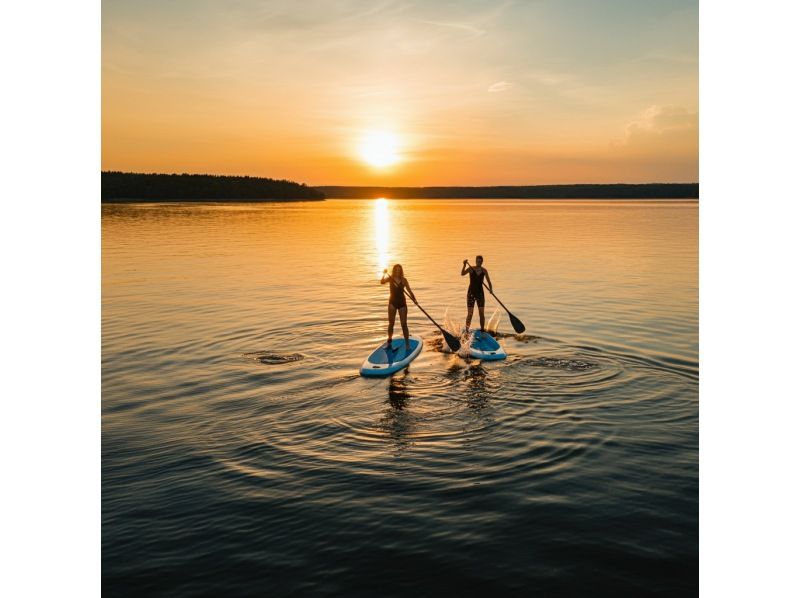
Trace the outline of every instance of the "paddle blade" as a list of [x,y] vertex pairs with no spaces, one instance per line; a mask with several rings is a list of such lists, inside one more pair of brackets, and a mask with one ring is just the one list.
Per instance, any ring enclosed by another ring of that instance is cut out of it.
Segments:
[[517,334],[523,333],[526,329],[524,324],[515,316],[510,312],[508,312],[509,317],[513,328]]
[[453,353],[458,353],[461,347],[461,344],[458,338],[443,329],[440,329],[446,342],[450,348]]

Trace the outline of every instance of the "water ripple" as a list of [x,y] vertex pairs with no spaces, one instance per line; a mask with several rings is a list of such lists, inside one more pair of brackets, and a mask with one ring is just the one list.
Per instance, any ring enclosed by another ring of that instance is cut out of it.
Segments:
[[[529,595],[532,587],[542,595],[686,595],[696,590],[698,400],[696,246],[696,205],[567,202],[443,202],[391,202],[390,260],[401,262],[423,306],[440,320],[464,320],[464,280],[457,276],[462,258],[476,252],[474,235],[460,233],[492,227],[498,234],[482,235],[480,244],[504,301],[528,325],[526,334],[514,335],[501,308],[486,316],[510,357],[487,363],[444,352],[440,332],[412,305],[408,319],[412,332],[425,338],[425,349],[407,369],[387,379],[365,379],[357,374],[364,357],[386,337],[386,289],[378,284],[374,212],[371,202],[327,202],[301,205],[111,206],[103,209],[102,499],[103,588],[111,596],[271,595]],[[441,243],[442,222],[458,234]]]

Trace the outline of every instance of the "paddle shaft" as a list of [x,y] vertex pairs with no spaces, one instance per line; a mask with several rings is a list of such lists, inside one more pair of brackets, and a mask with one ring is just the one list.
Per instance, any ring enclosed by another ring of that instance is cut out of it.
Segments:
[[439,325],[419,304],[409,291],[404,284],[403,289],[404,294],[409,297],[432,323],[439,329],[448,345],[455,353],[460,349],[460,341],[454,336]]
[[[410,298],[417,306],[428,318],[440,331],[445,332],[443,328],[424,310],[410,293],[404,284],[403,289],[404,294]],[[393,281],[393,278],[390,274],[389,278]],[[395,279],[395,285],[397,283]]]
[[414,300],[414,299],[405,287],[403,289],[404,292],[426,316],[438,329],[444,333],[445,331],[427,312],[425,309],[420,306],[418,302]]
[[507,312],[510,311],[506,307],[493,292],[490,288],[489,290],[488,284],[487,286],[485,282],[482,284],[488,289],[490,293],[495,299]]
[[[405,285],[402,286],[404,294],[410,298],[417,306],[439,329],[443,331],[441,327],[418,303],[408,290]],[[396,282],[390,274],[389,278],[389,282],[394,281],[395,285],[397,285],[397,280]]]

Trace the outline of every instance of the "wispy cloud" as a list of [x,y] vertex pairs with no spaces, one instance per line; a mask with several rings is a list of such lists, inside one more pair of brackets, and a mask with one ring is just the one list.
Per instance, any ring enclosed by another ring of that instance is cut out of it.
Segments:
[[373,3],[362,10],[363,3],[345,0],[335,3],[319,0],[305,3],[301,9],[292,3],[259,2],[244,1],[225,5],[227,12],[237,18],[239,23],[247,29],[257,29],[280,33],[302,31],[310,37],[311,32],[322,30],[334,30],[339,26],[383,13],[401,11],[405,9],[404,4],[395,0],[385,0]]
[[691,113],[682,107],[671,105],[653,105],[648,108],[637,117],[626,125],[625,132],[625,140],[644,134],[662,134],[667,132],[688,130],[697,127],[698,113]]
[[652,105],[642,112],[625,126],[623,137],[611,141],[610,146],[625,153],[633,153],[639,156],[656,155],[665,158],[671,155],[681,155],[696,159],[698,147],[698,113],[690,111],[683,107],[674,105]]
[[424,20],[418,21],[425,24],[427,24],[452,29],[467,33],[470,37],[475,38],[485,35],[486,31],[484,30],[469,24],[456,22],[447,22]]
[[507,91],[511,87],[511,83],[504,81],[498,81],[489,86],[487,90],[490,93],[497,93]]
[[550,71],[539,70],[530,72],[527,74],[527,78],[532,82],[538,85],[547,86],[558,86],[570,82],[574,82],[574,77],[565,73],[554,72]]

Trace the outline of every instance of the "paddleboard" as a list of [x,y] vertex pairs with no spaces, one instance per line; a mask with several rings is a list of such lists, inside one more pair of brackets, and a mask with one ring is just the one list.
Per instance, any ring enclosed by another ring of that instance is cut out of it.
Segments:
[[361,376],[387,376],[408,366],[419,354],[423,347],[423,339],[415,335],[410,335],[409,340],[410,350],[406,352],[404,338],[393,338],[391,350],[387,350],[386,340],[369,355],[362,365],[360,371]]
[[486,360],[499,360],[507,358],[507,354],[495,338],[490,334],[477,330],[473,332],[469,350],[470,356],[477,359]]

